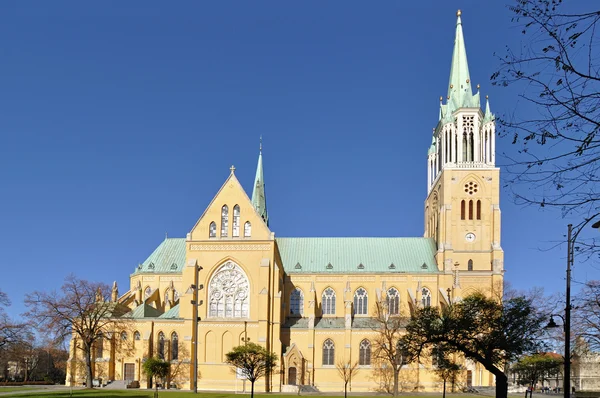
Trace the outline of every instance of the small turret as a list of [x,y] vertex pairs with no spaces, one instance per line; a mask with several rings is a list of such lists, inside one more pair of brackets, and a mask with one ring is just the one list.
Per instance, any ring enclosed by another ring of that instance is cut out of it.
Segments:
[[111,301],[113,302],[117,302],[118,300],[118,291],[117,282],[115,281],[114,280],[111,295]]
[[252,203],[256,210],[268,227],[268,214],[267,209],[265,188],[263,172],[262,155],[262,138],[261,136],[259,151],[259,156],[256,173],[253,190],[252,199]]

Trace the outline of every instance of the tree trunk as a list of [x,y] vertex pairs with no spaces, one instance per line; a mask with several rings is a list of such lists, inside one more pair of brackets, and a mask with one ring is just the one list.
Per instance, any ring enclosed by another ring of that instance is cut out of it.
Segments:
[[251,381],[251,398],[255,397],[254,396],[254,381]]
[[344,398],[347,398],[347,384],[349,383],[345,382],[344,387]]
[[394,381],[393,392],[393,396],[396,397],[398,396],[399,378],[399,373],[400,369],[396,369],[396,366],[394,369]]
[[508,382],[507,377],[503,372],[499,371],[495,373],[491,372],[496,376],[496,398],[507,398],[508,396]]
[[92,382],[93,374],[92,370],[91,351],[91,347],[84,347],[85,349],[84,356],[85,354],[86,372],[87,377],[86,382],[86,388],[92,388]]
[[444,379],[443,382],[443,398],[446,398],[446,379]]

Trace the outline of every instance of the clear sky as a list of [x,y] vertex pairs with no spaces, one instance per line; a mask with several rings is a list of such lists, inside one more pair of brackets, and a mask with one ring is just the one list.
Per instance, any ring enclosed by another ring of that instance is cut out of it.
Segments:
[[[80,2],[4,1],[0,5],[0,244],[2,255],[0,286],[13,299],[12,315],[22,312],[25,292],[58,288],[67,274],[110,283],[116,279],[122,293],[128,289],[128,276],[167,235],[184,238],[235,165],[238,178],[251,195],[261,133],[264,140],[264,164],[271,229],[279,236],[423,236],[423,205],[426,195],[426,154],[438,116],[439,96],[446,95],[457,11],[461,9],[471,77],[490,98],[493,113],[508,113],[519,105],[515,91],[490,86],[489,78],[499,65],[493,52],[502,53],[507,44],[519,46],[520,29],[511,22],[505,1],[272,1],[175,2],[127,1]],[[565,244],[556,250],[540,251],[563,239],[568,221],[558,213],[514,206],[508,190],[502,190],[502,236],[507,280],[520,289],[543,285],[548,292],[564,290]],[[598,277],[593,263],[576,264],[574,276],[576,282]],[[498,163],[502,163],[501,153],[518,150],[506,139],[498,139]]]

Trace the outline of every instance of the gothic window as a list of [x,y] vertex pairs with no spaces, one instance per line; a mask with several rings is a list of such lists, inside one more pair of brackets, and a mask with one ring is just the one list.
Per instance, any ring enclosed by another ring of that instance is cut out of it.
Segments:
[[334,364],[334,360],[335,348],[334,343],[331,339],[327,339],[323,344],[323,352],[322,365],[327,366],[333,366]]
[[469,220],[473,220],[473,200],[470,200],[469,203]]
[[217,233],[216,228],[216,224],[214,221],[210,223],[209,230],[209,238],[215,238]]
[[387,292],[386,298],[386,302],[388,310],[388,314],[391,315],[399,315],[399,301],[400,299],[398,290],[395,288],[390,288]]
[[96,341],[95,347],[96,347],[95,353],[95,357],[96,359],[103,358],[103,349],[104,341],[103,336],[99,336]]
[[178,336],[176,332],[173,332],[171,336],[171,359],[174,360],[178,360]]
[[365,366],[369,366],[371,363],[371,344],[369,340],[367,339],[363,339],[365,340],[362,340],[359,346],[359,365]]
[[209,317],[234,318],[247,318],[249,315],[249,282],[243,270],[235,263],[228,261],[213,275],[209,284]]
[[468,271],[473,271],[473,261],[474,260],[470,259],[468,261]]
[[233,237],[239,237],[240,235],[240,209],[239,205],[236,204],[234,207],[233,216]]
[[291,292],[290,297],[290,315],[302,315],[303,313],[303,292],[298,287]]
[[140,335],[139,331],[135,331],[134,334],[134,339],[135,341],[139,341],[141,339],[141,335]]
[[461,203],[461,220],[465,220],[465,213],[466,207],[465,200],[462,200]]
[[244,226],[244,237],[251,237],[251,223],[248,221],[247,221]]
[[424,308],[425,307],[429,307],[431,304],[431,294],[428,288],[423,288],[421,293],[422,295],[421,300]]
[[443,358],[442,352],[439,347],[435,346],[431,349],[431,353],[432,367],[439,367],[443,360]]
[[179,299],[179,294],[177,290],[174,290],[174,300],[176,303]]
[[361,287],[355,291],[354,298],[354,315],[368,315],[368,298],[367,293],[365,289]]
[[[165,304],[170,302],[169,296],[170,290],[168,287],[165,291],[164,296],[164,302]],[[173,303],[169,303],[172,305],[173,305]]]
[[221,218],[221,237],[227,237],[228,231],[228,221],[229,219],[228,208],[227,204],[222,207]]
[[159,332],[158,337],[158,341],[157,354],[159,359],[165,359],[165,337],[163,332]]
[[322,297],[322,315],[335,315],[335,310],[336,298],[334,290],[332,288],[328,288],[323,291]]
[[476,212],[476,216],[477,220],[481,220],[481,201],[479,200],[477,200]]
[[463,139],[462,156],[462,160],[465,161],[467,160],[467,134],[465,131],[463,134]]
[[126,341],[128,338],[127,332],[123,331],[122,333],[121,331],[121,336],[120,336],[122,341]]
[[152,289],[148,286],[145,290],[144,294],[144,298],[146,299],[149,298],[152,292]]

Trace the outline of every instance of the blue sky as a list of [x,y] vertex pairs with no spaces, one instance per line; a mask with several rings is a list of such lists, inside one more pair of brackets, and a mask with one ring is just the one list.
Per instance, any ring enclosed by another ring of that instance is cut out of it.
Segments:
[[[461,9],[471,77],[490,98],[493,113],[509,113],[519,105],[515,90],[492,87],[488,79],[498,66],[494,52],[502,53],[506,45],[519,45],[520,29],[511,23],[506,1],[356,2],[352,1],[258,2],[53,2],[5,1],[0,4],[0,71],[0,171],[2,199],[0,206],[2,265],[0,288],[13,298],[12,315],[22,312],[24,294],[33,290],[58,288],[67,274],[110,283],[116,279],[123,293],[128,287],[128,276],[168,234],[184,238],[227,177],[232,163],[240,180],[250,195],[261,133],[264,139],[264,160],[271,228],[278,236],[421,236],[423,232],[423,204],[426,194],[426,154],[438,116],[439,95],[446,95],[457,9]],[[517,289],[543,285],[548,292],[564,290],[565,246],[541,252],[563,238],[568,221],[558,213],[514,206],[508,191],[501,192],[506,278]],[[581,281],[598,277],[593,263],[575,265],[574,280]],[[498,154],[517,151],[506,138],[497,140]]]

